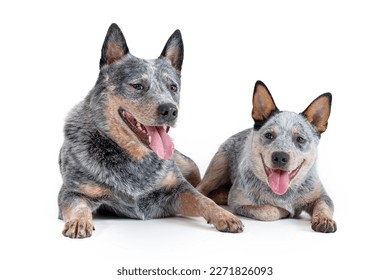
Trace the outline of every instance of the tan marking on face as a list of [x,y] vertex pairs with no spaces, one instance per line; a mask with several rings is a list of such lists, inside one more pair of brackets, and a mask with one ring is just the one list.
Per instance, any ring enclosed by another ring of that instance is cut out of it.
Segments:
[[91,198],[97,199],[98,198],[108,197],[108,196],[112,195],[112,193],[109,189],[93,184],[82,184],[80,187],[80,191],[85,195]]
[[292,134],[298,134],[299,133],[299,129],[297,127],[293,127],[292,130]]
[[170,76],[167,72],[163,72],[162,75],[164,79],[168,79]]
[[108,98],[107,106],[105,111],[105,115],[108,123],[109,133],[111,137],[122,149],[126,151],[128,155],[137,160],[140,160],[146,157],[150,152],[149,148],[144,145],[132,131],[124,122],[120,116],[118,110],[121,107],[126,109],[127,102],[122,98],[117,96],[113,96],[109,94],[107,98]]

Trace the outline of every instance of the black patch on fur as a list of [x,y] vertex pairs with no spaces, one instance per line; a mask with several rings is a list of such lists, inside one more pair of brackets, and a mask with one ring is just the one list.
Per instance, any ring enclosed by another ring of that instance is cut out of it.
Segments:
[[157,216],[160,217],[165,217],[172,216],[175,212],[173,207],[174,205],[173,201],[177,201],[177,196],[182,190],[179,186],[174,188],[164,189],[165,188],[158,189],[150,192],[144,195],[139,199],[138,204],[138,209],[144,214],[146,219],[152,218]]

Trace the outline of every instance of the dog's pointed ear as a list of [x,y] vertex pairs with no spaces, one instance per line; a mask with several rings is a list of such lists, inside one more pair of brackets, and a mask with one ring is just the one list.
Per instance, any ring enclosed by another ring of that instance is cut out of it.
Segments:
[[184,56],[184,49],[183,42],[180,30],[177,29],[170,37],[167,42],[160,56],[160,58],[164,57],[170,60],[171,64],[180,74],[181,70]]
[[264,83],[258,80],[255,85],[253,96],[253,102],[252,117],[255,122],[255,129],[258,129],[269,117],[273,113],[279,111],[268,89]]
[[310,123],[314,126],[319,133],[323,133],[327,129],[328,121],[330,115],[331,109],[332,97],[331,93],[324,93],[315,99],[301,114],[305,116]]
[[101,52],[100,67],[101,69],[105,65],[109,65],[116,61],[120,60],[121,58],[129,52],[124,35],[123,34],[117,24],[112,23],[107,32],[103,45]]

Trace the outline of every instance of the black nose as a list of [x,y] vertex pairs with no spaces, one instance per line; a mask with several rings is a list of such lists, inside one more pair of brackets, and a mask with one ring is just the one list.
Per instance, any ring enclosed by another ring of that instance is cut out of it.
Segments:
[[177,107],[175,105],[171,104],[161,104],[159,108],[159,112],[161,119],[168,122],[176,120],[178,113]]
[[288,164],[289,160],[289,156],[287,153],[283,152],[274,152],[272,155],[272,160],[274,168],[283,167],[284,167]]

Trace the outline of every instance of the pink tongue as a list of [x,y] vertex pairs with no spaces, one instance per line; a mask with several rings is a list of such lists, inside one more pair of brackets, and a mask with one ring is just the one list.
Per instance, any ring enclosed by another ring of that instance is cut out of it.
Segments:
[[172,155],[174,151],[174,146],[172,141],[170,137],[166,132],[166,128],[164,127],[156,126],[158,127],[152,126],[145,126],[147,133],[151,136],[151,140],[150,147],[161,159],[168,160]]
[[279,170],[272,170],[271,173],[268,178],[270,186],[273,192],[279,195],[282,195],[287,191],[289,182],[289,173],[285,171]]

